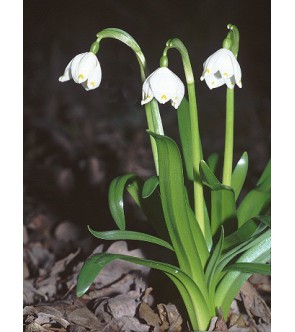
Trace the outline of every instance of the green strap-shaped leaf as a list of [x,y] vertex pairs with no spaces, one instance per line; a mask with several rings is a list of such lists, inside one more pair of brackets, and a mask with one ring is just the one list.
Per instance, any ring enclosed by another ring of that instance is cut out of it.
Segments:
[[158,193],[155,190],[148,198],[144,199],[142,197],[142,193],[144,182],[141,178],[133,174],[128,174],[115,178],[112,182],[109,189],[109,206],[113,217],[117,225],[120,230],[125,230],[126,226],[125,216],[124,209],[124,195],[127,190],[135,202],[142,210],[155,230],[164,240],[168,241],[170,240],[166,226],[161,205],[161,201]]
[[230,234],[237,228],[236,213],[236,208],[235,201],[234,192],[232,188],[221,184],[217,178],[203,159],[200,163],[200,173],[204,184],[208,186],[211,190],[211,231],[213,237],[219,230],[221,225],[223,225],[226,234]]
[[[223,227],[221,227],[221,230],[219,239],[213,251],[206,267],[205,274],[207,281],[208,282],[210,275],[214,274],[214,271],[217,264],[219,260],[222,250],[223,247],[224,233]],[[208,285],[209,287],[209,282]]]
[[[188,100],[184,97],[182,101],[177,110],[178,123],[182,152],[187,179],[194,182],[193,170],[192,149],[191,122],[189,108],[189,104]],[[205,201],[204,202],[204,206],[205,228],[205,237],[208,249],[209,251],[212,246],[212,239],[210,227],[210,222]],[[213,170],[217,166],[218,156],[217,154],[213,154],[208,158]],[[200,150],[202,152],[202,146]]]
[[207,207],[205,200],[204,201],[204,210],[205,228],[205,234],[204,234],[207,245],[207,248],[210,253],[213,243],[212,235],[211,231],[210,220]]
[[218,265],[219,261],[222,251],[224,236],[224,231],[222,225],[219,239],[214,249],[210,259],[206,268],[205,275],[207,282],[209,293],[209,302],[212,306],[211,310],[215,311],[214,304],[215,285],[213,281],[215,276],[215,272]]
[[157,176],[152,176],[144,182],[144,185],[142,191],[142,197],[144,198],[148,198],[154,192],[157,187],[159,183],[159,180]]
[[163,209],[167,227],[171,240],[174,249],[179,263],[182,270],[191,276],[198,285],[202,291],[204,296],[208,296],[207,291],[203,267],[206,262],[209,255],[206,242],[202,232],[198,226],[195,218],[192,218],[191,210],[188,204],[184,183],[182,165],[180,154],[176,143],[170,138],[166,136],[162,136],[149,132],[155,138],[159,154],[159,179],[161,198]]
[[242,188],[247,175],[248,167],[248,156],[247,152],[244,152],[242,156],[238,162],[234,170],[232,175],[231,186],[233,188],[235,195],[235,200],[237,200],[241,191]]
[[224,239],[223,247],[223,251],[227,251],[229,248],[233,248],[239,244],[258,236],[268,228],[270,228],[270,216],[258,216],[252,218],[244,223],[239,229],[228,236]]
[[262,225],[267,226],[267,220],[268,220],[267,216],[258,217],[259,217],[253,218],[244,223],[239,229],[228,236],[224,239],[223,249],[224,251],[228,249],[229,248],[236,246],[238,244],[246,241],[256,234],[256,232],[260,226],[260,231],[261,231],[266,227],[261,227]]
[[266,179],[271,177],[271,161],[269,161],[266,166],[264,170],[257,183],[257,186],[259,186],[264,182],[265,182]]
[[201,291],[194,281],[179,268],[170,264],[124,255],[108,253],[102,253],[98,254],[95,254],[88,258],[83,265],[78,277],[76,293],[79,297],[86,293],[86,292],[104,266],[116,259],[121,259],[136,264],[147,266],[164,272],[175,284],[183,297],[194,329],[198,329],[205,330],[210,322],[211,316],[206,300],[203,296]]
[[207,159],[207,163],[212,172],[215,173],[216,171],[219,159],[219,155],[216,153],[212,153]]
[[124,197],[125,189],[129,183],[137,177],[135,174],[127,174],[127,175],[116,177],[118,178],[113,179],[113,180],[110,185],[108,195],[109,205],[112,216],[117,225],[120,230],[124,230],[126,226],[125,216],[124,211]]
[[189,104],[188,99],[184,98],[183,99],[179,106],[177,110],[178,124],[180,138],[184,162],[187,178],[192,181],[194,180],[193,171],[192,150],[191,125],[190,121]]
[[[212,294],[214,294],[217,286],[220,281],[226,273],[224,270],[228,263],[233,262],[236,257],[244,252],[256,246],[256,247],[260,245],[266,240],[268,239],[270,235],[269,231],[267,231],[265,226],[259,227],[251,237],[243,242],[244,243],[237,244],[231,249],[221,254],[217,265],[210,281],[210,287],[209,289],[211,297],[210,298],[210,302],[213,302],[212,298]],[[226,244],[224,240],[223,246]]]
[[246,273],[257,273],[265,275],[270,275],[271,273],[271,268],[270,264],[256,263],[238,263],[227,266],[225,269],[225,271],[238,271]]
[[142,210],[146,216],[149,222],[157,233],[163,240],[170,241],[170,239],[166,225],[163,213],[159,191],[155,188],[154,192],[150,194],[147,198],[142,198],[142,194],[143,190],[144,182],[141,178],[137,177],[131,180],[127,188],[128,191],[136,203]]
[[200,172],[202,179],[203,183],[213,190],[230,189],[230,187],[227,187],[221,184],[215,175],[207,164],[204,160],[201,160],[200,165]]
[[271,227],[271,216],[269,215],[262,215],[260,216],[254,217],[253,220],[259,221],[265,225],[269,227]]
[[[245,281],[249,278],[251,274],[237,271],[228,271],[219,283],[217,289],[215,299],[215,304],[216,308],[222,307],[221,308],[226,318],[229,309],[231,304],[234,298]],[[260,237],[264,240],[258,242],[256,245],[252,246],[247,250],[237,259],[236,263],[265,263],[269,261],[270,257],[270,248],[271,244],[270,235],[269,229],[264,235]]]
[[245,197],[241,203],[237,210],[237,214],[239,226],[240,227],[248,220],[261,214],[268,208],[270,204],[271,194],[270,187],[271,183],[270,166],[269,162],[262,175],[259,180],[255,189],[251,190]]
[[147,234],[139,232],[122,230],[106,231],[101,232],[92,230],[88,225],[88,228],[91,234],[100,239],[107,240],[132,240],[143,241],[159,245],[164,247],[173,251],[173,247],[167,242],[157,237]]
[[232,263],[239,255],[256,246],[258,246],[270,237],[270,230],[268,229],[264,226],[260,227],[258,227],[258,228],[252,236],[247,240],[239,244],[237,244],[232,248],[222,253],[216,270],[217,274],[223,270],[230,262]]

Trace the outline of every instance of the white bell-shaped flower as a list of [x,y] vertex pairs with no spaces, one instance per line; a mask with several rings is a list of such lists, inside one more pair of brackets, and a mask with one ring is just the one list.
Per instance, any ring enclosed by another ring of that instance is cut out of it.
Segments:
[[143,85],[142,92],[142,98],[141,105],[151,102],[152,98],[156,98],[159,103],[163,104],[170,100],[173,107],[176,109],[178,108],[184,96],[185,90],[184,85],[178,76],[174,74],[171,70],[166,67],[160,67],[151,74],[145,81]]
[[241,70],[240,66],[233,53],[229,50],[223,47],[214,53],[205,61],[203,65],[204,69],[201,78],[202,82],[205,78],[206,83],[210,89],[216,88],[226,84],[229,89],[233,89],[235,84],[240,88],[242,87],[241,76]]
[[77,83],[82,85],[87,91],[92,90],[96,88],[100,85],[101,81],[102,75],[100,64],[95,54],[91,52],[86,52],[76,56],[71,60],[67,66],[63,75],[59,79],[60,82],[64,82],[73,79]]

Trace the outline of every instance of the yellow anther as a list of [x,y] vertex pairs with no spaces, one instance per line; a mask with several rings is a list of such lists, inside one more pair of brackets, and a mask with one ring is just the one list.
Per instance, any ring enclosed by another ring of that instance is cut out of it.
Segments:
[[209,68],[206,68],[205,73],[206,74],[210,74],[210,72]]
[[81,73],[78,77],[78,79],[84,79],[84,75],[82,74]]
[[167,96],[166,95],[162,95],[161,98],[163,100],[167,100]]
[[226,73],[223,73],[223,76],[228,77],[228,73],[224,72]]

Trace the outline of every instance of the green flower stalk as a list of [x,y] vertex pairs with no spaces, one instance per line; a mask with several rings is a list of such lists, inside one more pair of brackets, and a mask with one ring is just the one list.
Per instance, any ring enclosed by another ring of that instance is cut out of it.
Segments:
[[[234,125],[234,91],[233,86],[235,82],[231,81],[232,87],[227,87],[226,98],[226,120],[225,143],[224,155],[223,178],[222,182],[225,185],[231,186],[232,169],[233,159]],[[228,27],[230,31],[228,35],[223,44],[224,48],[230,49],[236,58],[237,58],[239,46],[239,32],[236,26],[229,24]],[[238,83],[241,88],[241,77],[238,77]]]
[[195,212],[196,218],[204,235],[205,233],[204,208],[203,188],[202,183],[200,176],[199,165],[202,159],[202,155],[201,142],[199,130],[198,111],[197,106],[195,88],[195,82],[190,60],[188,52],[184,44],[179,39],[175,38],[167,41],[166,46],[163,53],[163,58],[167,57],[168,50],[174,48],[178,50],[181,56],[183,64],[184,70],[187,86],[189,102],[190,121],[191,125],[192,145],[193,166],[194,186],[194,200]]

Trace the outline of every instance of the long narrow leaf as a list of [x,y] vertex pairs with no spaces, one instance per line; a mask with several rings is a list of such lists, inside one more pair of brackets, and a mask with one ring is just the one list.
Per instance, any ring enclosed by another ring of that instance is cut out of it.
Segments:
[[[163,209],[166,222],[170,237],[181,268],[183,271],[188,273],[199,286],[205,296],[207,292],[204,273],[202,266],[207,259],[208,255],[207,245],[201,230],[191,223],[197,223],[196,219],[192,220],[188,204],[184,183],[182,165],[180,154],[176,143],[169,137],[157,135],[153,133],[148,132],[155,138],[159,153],[159,172],[160,190]],[[197,237],[200,241],[194,241]]]
[[248,167],[248,156],[247,152],[244,152],[242,156],[238,162],[234,170],[232,175],[231,186],[233,189],[235,193],[235,200],[237,200],[241,191],[242,188],[247,175]]
[[270,162],[269,162],[257,183],[257,186],[247,194],[241,203],[237,210],[237,214],[239,226],[243,225],[246,221],[263,213],[267,209],[268,209],[270,204],[271,192],[270,188],[271,184],[271,166]]
[[100,239],[107,240],[132,240],[143,241],[162,246],[173,251],[173,247],[167,242],[161,239],[151,235],[139,232],[122,230],[107,231],[101,232],[92,230],[88,225],[88,228],[91,234]]
[[120,230],[124,230],[126,226],[125,216],[124,211],[124,197],[125,189],[128,184],[132,180],[136,178],[136,174],[126,174],[128,175],[121,176],[114,179],[111,183],[109,188],[109,192],[108,196],[109,200],[109,205],[112,216],[117,225]]
[[236,208],[235,201],[234,192],[232,188],[221,184],[217,178],[203,159],[200,163],[200,173],[202,177],[204,184],[208,186],[211,190],[211,228],[212,236],[214,236],[219,229],[222,224],[226,234],[230,234],[237,228],[236,213]]
[[257,218],[253,218],[244,223],[239,229],[228,236],[224,239],[223,250],[227,250],[227,249],[235,246],[240,243],[244,242],[251,238],[256,232],[259,226],[261,225],[265,225],[265,223],[261,220],[265,221],[264,219],[260,219],[258,216]]
[[271,177],[271,162],[269,161],[266,166],[264,170],[257,183],[258,187],[259,186],[264,182],[265,182],[266,179]]
[[215,291],[216,287],[225,274],[224,268],[231,262],[244,252],[249,251],[253,248],[259,248],[260,245],[269,239],[270,235],[270,231],[266,230],[262,227],[260,231],[256,230],[255,234],[247,240],[240,244],[236,244],[236,246],[221,255],[217,266],[215,269],[214,275],[211,281],[210,288]]
[[254,220],[258,220],[259,221],[265,225],[269,227],[271,227],[271,216],[269,215],[262,215],[260,216],[260,215],[258,216],[253,218]]
[[224,188],[225,189],[230,189],[230,187],[227,187],[221,184],[213,172],[204,160],[203,159],[200,163],[200,173],[204,184],[210,187],[210,189],[215,190],[220,190]]
[[142,193],[144,182],[140,177],[133,174],[128,174],[115,178],[111,183],[109,190],[109,205],[112,216],[117,225],[120,230],[125,230],[126,224],[124,209],[124,195],[127,190],[135,202],[142,210],[155,230],[163,239],[168,241],[169,237],[165,223],[159,195],[155,191],[149,195],[149,197],[145,199],[142,198]]
[[[215,302],[216,307],[221,307],[223,312],[226,316],[233,300],[241,286],[250,275],[249,273],[245,273],[236,271],[228,271],[220,282],[217,288]],[[235,263],[265,263],[269,260],[270,256],[270,247],[271,243],[270,238],[270,231],[267,231],[264,236],[264,240],[261,241],[244,252],[241,256]]]
[[216,171],[216,170],[218,163],[219,159],[219,155],[216,153],[212,153],[207,159],[207,163],[212,172],[215,173]]
[[153,176],[151,177],[145,181],[142,191],[142,196],[143,198],[147,198],[154,192],[157,187],[159,183],[159,180],[157,176]]
[[212,306],[211,310],[215,311],[214,304],[215,285],[213,281],[215,276],[215,272],[218,265],[219,261],[222,251],[224,236],[224,231],[222,226],[221,225],[221,230],[219,240],[216,245],[210,259],[206,268],[205,275],[207,282],[209,293],[209,302]]
[[257,273],[265,275],[270,275],[271,271],[271,267],[269,264],[255,263],[238,263],[227,266],[225,269],[225,271],[238,271],[246,273]]
[[[213,273],[214,275],[214,270],[219,260],[222,250],[223,247],[224,233],[223,227],[221,227],[221,231],[219,239],[214,249],[206,268],[205,274],[207,281],[209,280],[209,276]],[[209,284],[208,285],[209,287]]]
[[177,110],[178,124],[180,138],[184,162],[187,178],[192,181],[194,180],[193,171],[192,150],[191,125],[190,121],[189,104],[188,99],[184,98],[183,99],[179,106]]
[[163,213],[159,192],[156,188],[148,197],[144,198],[143,199],[142,194],[144,185],[144,181],[141,178],[138,177],[131,179],[127,187],[128,192],[132,197],[136,203],[142,210],[146,216],[149,222],[157,233],[163,240],[170,241],[170,239],[166,225]]

